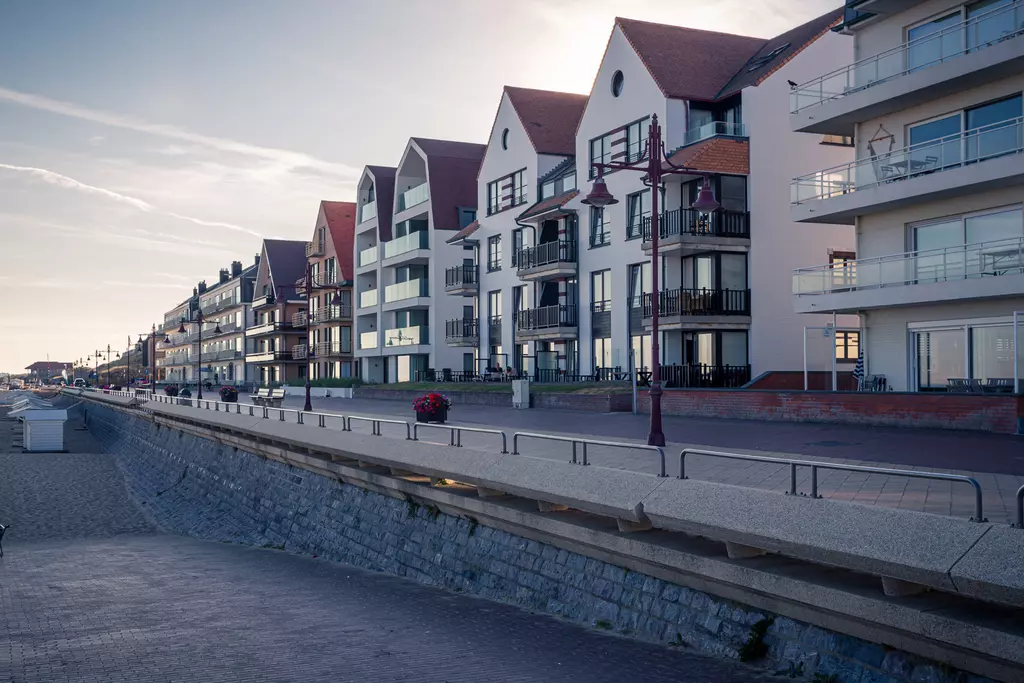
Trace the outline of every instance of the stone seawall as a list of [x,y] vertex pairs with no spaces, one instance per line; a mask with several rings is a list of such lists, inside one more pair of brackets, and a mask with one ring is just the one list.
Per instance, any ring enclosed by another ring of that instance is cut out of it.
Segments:
[[91,403],[88,408],[88,427],[120,464],[130,491],[160,525],[172,532],[206,539],[282,549],[403,576],[422,583],[468,593],[639,638],[724,656],[756,659],[760,665],[844,683],[988,681],[906,653],[750,607],[584,555],[441,512],[437,507],[398,499],[159,424],[134,412]]

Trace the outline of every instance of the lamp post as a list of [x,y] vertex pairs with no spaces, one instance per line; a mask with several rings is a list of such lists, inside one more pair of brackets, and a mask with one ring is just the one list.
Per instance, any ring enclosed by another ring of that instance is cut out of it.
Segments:
[[342,306],[341,291],[342,287],[336,284],[318,282],[313,273],[313,263],[307,262],[304,284],[306,303],[306,336],[307,340],[305,389],[305,401],[303,410],[307,412],[312,411],[311,398],[311,362],[314,358],[311,331],[312,322],[311,299],[313,291],[333,291],[334,293],[329,306]]
[[[202,364],[202,327],[205,322],[205,316],[200,308],[194,321],[187,321],[182,317],[178,332],[182,334],[186,334],[185,323],[195,323],[198,327],[198,347],[199,345],[197,368],[198,373],[197,377],[198,397],[199,401],[203,399],[202,390],[202,378],[201,374]],[[214,330],[214,334],[221,334],[221,329],[218,322]]]
[[646,174],[645,183],[651,187],[652,321],[651,329],[652,343],[650,402],[651,406],[650,430],[648,437],[648,445],[665,446],[665,438],[662,427],[661,402],[659,319],[660,292],[659,287],[659,243],[660,219],[658,201],[663,178],[668,175],[686,174],[703,176],[703,184],[696,201],[690,206],[706,216],[721,207],[711,191],[708,173],[699,170],[674,164],[669,160],[665,150],[657,115],[652,116],[645,152],[640,158],[632,162],[628,162],[591,163],[598,172],[590,192],[582,203],[599,209],[619,202],[608,191],[603,175],[604,169],[637,171]]

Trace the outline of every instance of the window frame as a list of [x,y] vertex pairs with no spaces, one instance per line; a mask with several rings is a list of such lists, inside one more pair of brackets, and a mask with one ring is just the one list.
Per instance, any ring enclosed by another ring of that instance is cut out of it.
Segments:
[[501,234],[488,236],[487,247],[487,266],[488,272],[496,272],[502,270],[502,261]]
[[[611,244],[611,233],[607,213],[605,207],[591,207],[590,214],[589,247],[590,249],[608,246]],[[597,233],[598,222],[597,217],[600,217],[600,223],[601,233]]]
[[[834,333],[834,347],[835,359],[837,363],[848,363],[857,361],[860,353],[860,336],[861,334],[859,330],[836,330]],[[852,347],[856,349],[856,353],[850,354],[851,345],[850,343],[851,339],[856,340]]]
[[[526,166],[511,173],[507,174],[487,183],[487,216],[494,215],[528,203],[528,188],[526,180]],[[502,193],[502,187],[507,183],[511,183],[511,196],[507,207],[503,203],[505,197]]]
[[[651,215],[651,187],[646,189],[627,195],[626,210],[627,221],[626,232],[626,240],[642,237],[643,232],[642,228],[644,215],[648,217]],[[638,215],[638,220],[636,224],[632,222],[634,215],[634,201],[640,201],[640,211]],[[643,209],[643,195],[647,195],[647,204],[646,213]]]

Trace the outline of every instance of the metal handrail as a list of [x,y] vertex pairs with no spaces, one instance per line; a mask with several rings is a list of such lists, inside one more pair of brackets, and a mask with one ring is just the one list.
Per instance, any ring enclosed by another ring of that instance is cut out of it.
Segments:
[[507,437],[504,431],[494,429],[467,427],[453,425],[432,423],[423,423],[417,422],[412,425],[412,441],[418,441],[418,428],[423,427],[445,429],[450,430],[450,440],[449,445],[455,447],[462,447],[461,438],[462,431],[479,433],[496,434],[501,436],[502,446],[501,453],[507,454]]
[[787,495],[797,495],[797,467],[811,467],[811,498],[819,498],[817,470],[822,469],[902,476],[913,478],[961,482],[971,485],[975,491],[975,515],[969,519],[976,522],[988,522],[983,513],[983,498],[980,483],[974,478],[960,475],[896,469],[801,460],[787,458],[750,455],[698,449],[683,449],[680,453],[680,470],[679,479],[688,479],[685,473],[685,459],[687,454],[750,461],[789,465],[790,469],[790,488]]
[[410,425],[407,421],[372,417],[354,416],[346,416],[343,431],[352,431],[351,424],[353,420],[371,423],[371,434],[377,436],[382,436],[380,426],[382,423],[395,424],[400,424],[406,426],[406,440],[413,440]]
[[1016,493],[1016,522],[1015,526],[1018,528],[1024,528],[1024,486],[1021,486]]
[[518,440],[520,436],[544,440],[567,442],[572,444],[572,464],[578,464],[577,453],[577,444],[582,445],[582,465],[588,466],[587,449],[588,445],[634,449],[657,452],[660,459],[660,472],[659,477],[667,477],[665,453],[662,447],[624,442],[604,441],[529,432],[514,432],[512,455],[518,455]]

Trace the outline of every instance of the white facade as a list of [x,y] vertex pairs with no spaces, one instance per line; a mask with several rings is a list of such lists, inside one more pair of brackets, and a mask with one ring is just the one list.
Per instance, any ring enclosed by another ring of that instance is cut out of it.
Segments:
[[[611,155],[635,153],[646,138],[651,115],[658,115],[668,153],[721,138],[743,149],[743,168],[730,168],[726,162],[707,162],[712,182],[741,187],[741,197],[731,196],[732,220],[749,228],[740,236],[678,234],[662,238],[660,280],[675,315],[662,314],[661,360],[677,386],[740,384],[767,371],[802,369],[802,327],[833,324],[832,314],[808,318],[793,312],[790,291],[791,270],[808,259],[826,259],[830,252],[853,251],[853,231],[847,226],[817,226],[813,235],[793,221],[788,203],[787,180],[809,165],[829,166],[852,158],[852,150],[790,131],[787,118],[788,80],[808,78],[820,68],[836,68],[852,59],[852,41],[829,32],[773,70],[759,84],[741,88],[729,101],[741,105],[742,121],[690,127],[691,109],[710,105],[666,96],[616,22],[575,136],[575,197],[533,219],[528,214],[541,198],[540,182],[572,171],[563,156],[537,154],[507,93],[500,102],[479,177],[479,229],[451,250],[458,256],[467,242],[476,246],[480,285],[474,305],[479,321],[479,365],[500,365],[529,373],[549,369],[582,375],[629,366],[634,351],[638,368],[651,365],[650,317],[644,315],[643,301],[651,302],[650,247],[628,197],[646,190],[641,172],[619,171],[606,175],[607,188],[620,201],[605,209],[603,229],[592,231],[591,208],[582,203],[592,184],[589,172],[592,141],[610,135]],[[557,234],[573,257],[541,268],[518,268],[512,264],[513,231],[523,228],[523,243],[529,249]],[[525,172],[526,199],[513,208],[489,214],[489,183],[521,169]],[[668,176],[661,211],[673,212],[688,207],[692,197],[682,195],[700,175]],[[522,309],[544,309],[568,306],[572,314],[542,330],[528,330]],[[501,291],[501,343],[488,330],[490,292]],[[489,239],[501,235],[502,259],[500,271],[488,269]],[[713,306],[695,314],[693,306],[728,300],[738,303],[724,314]],[[854,315],[836,319],[839,327],[857,325]],[[516,287],[524,287],[524,302],[516,312]],[[699,280],[706,264],[714,274],[709,282]],[[732,379],[724,378],[721,367],[732,366]],[[725,269],[734,282],[716,273]]]
[[[196,362],[199,350],[198,333],[191,321],[193,317],[197,298],[193,296],[166,313],[162,329],[165,336],[159,340],[159,348],[165,355],[157,360],[158,374],[164,382],[174,384],[195,382],[197,377]],[[178,333],[184,320],[185,333]]]
[[[856,261],[837,268],[828,264],[797,270],[792,281],[796,311],[860,313],[863,324],[866,374],[885,377],[885,385],[896,390],[947,391],[970,383],[972,390],[1009,390],[1022,365],[1013,314],[1024,311],[1024,142],[1024,113],[1021,102],[1024,89],[1024,2],[965,2],[933,0],[904,4],[896,12],[870,16],[846,27],[855,42],[858,62],[799,81],[790,108],[793,129],[856,136],[856,160],[851,164],[800,171],[791,189],[793,218],[856,226]],[[806,234],[818,232],[822,225],[806,226]]]

